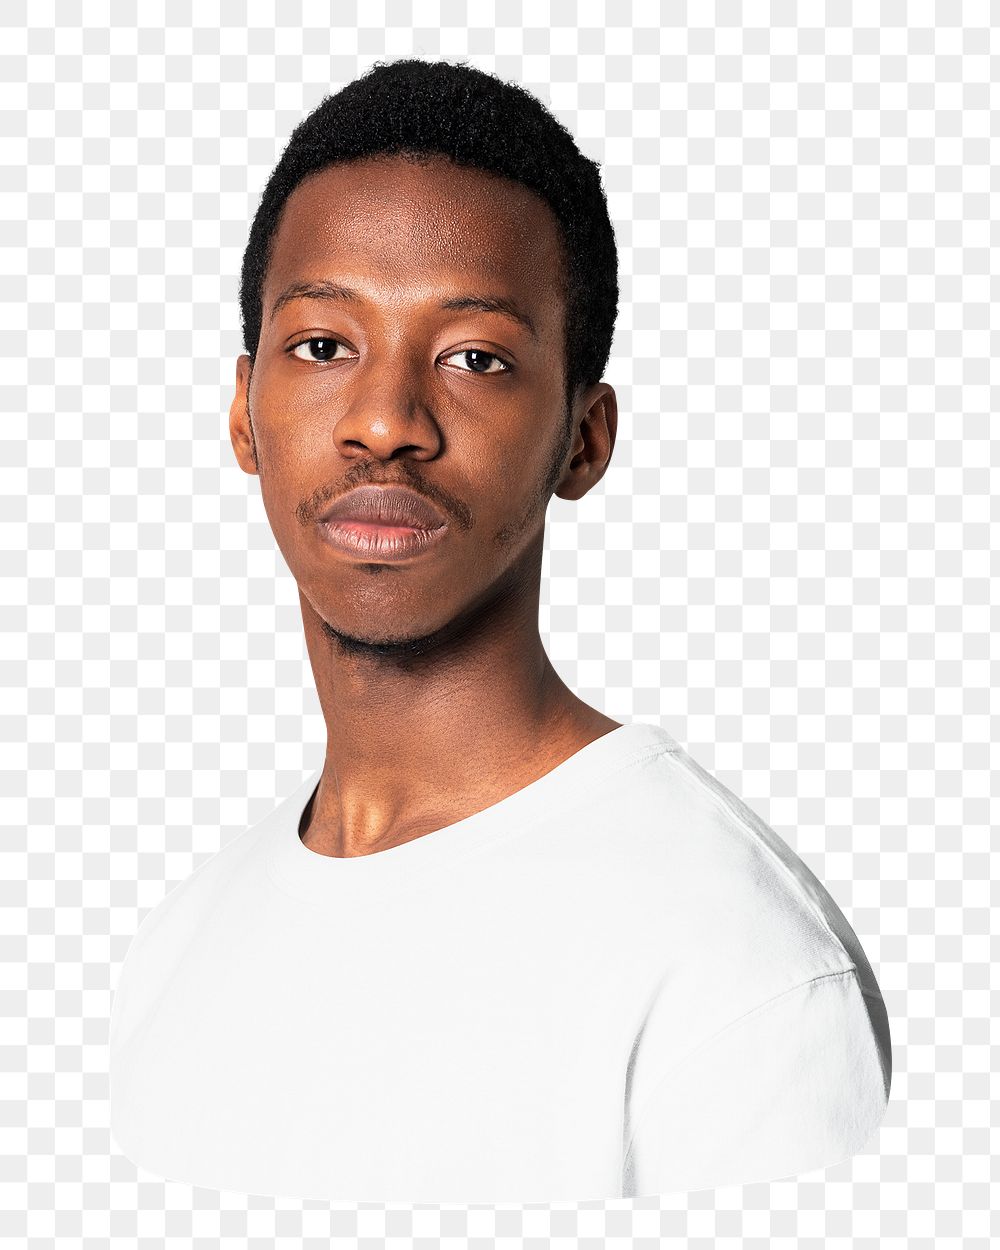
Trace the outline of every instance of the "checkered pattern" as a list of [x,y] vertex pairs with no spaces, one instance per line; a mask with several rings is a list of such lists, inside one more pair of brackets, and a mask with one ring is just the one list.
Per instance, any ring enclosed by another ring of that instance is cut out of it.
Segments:
[[[2,317],[3,804],[0,1064],[0,1240],[5,1246],[327,1244],[330,1238],[421,1237],[423,1246],[558,1239],[640,1245],[683,1236],[720,1246],[986,1247],[992,1207],[990,1029],[989,631],[991,347],[995,42],[988,3],[712,5],[408,2],[155,5],[100,3],[6,0],[0,10]],[[268,810],[321,760],[325,732],[303,644],[296,589],[273,542],[256,483],[235,466],[226,425],[240,341],[236,281],[259,193],[293,126],[323,97],[376,61],[409,55],[472,61],[539,93],[602,166],[620,245],[623,296],[609,379],[618,391],[622,424],[610,472],[585,500],[552,502],[540,621],[555,665],[580,696],[618,718],[657,720],[791,843],[841,904],[874,964],[892,1020],[895,1070],[888,1116],[872,1150],[830,1170],[767,1186],[547,1209],[329,1207],[189,1188],[140,1173],[109,1142],[105,1035],[117,970],[140,920],[171,886]]]

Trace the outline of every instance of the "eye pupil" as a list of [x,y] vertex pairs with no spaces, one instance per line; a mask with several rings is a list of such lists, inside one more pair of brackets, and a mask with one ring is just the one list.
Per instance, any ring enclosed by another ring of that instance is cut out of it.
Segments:
[[494,358],[491,354],[478,349],[470,349],[465,354],[471,369],[478,372],[486,372]]

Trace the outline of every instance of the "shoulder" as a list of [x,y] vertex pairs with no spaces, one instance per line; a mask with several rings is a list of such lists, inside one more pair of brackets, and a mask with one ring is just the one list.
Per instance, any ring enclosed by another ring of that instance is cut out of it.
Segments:
[[797,852],[763,818],[680,747],[641,762],[615,796],[621,816],[615,830],[610,886],[631,899],[628,920],[632,957],[639,969],[640,994],[635,1025],[634,1077],[639,1093],[661,1072],[718,1038],[746,1047],[748,1035],[767,1040],[794,1019],[800,1037],[806,1021],[831,1023],[841,1038],[858,1028],[876,1047],[879,1067],[888,1080],[891,1063],[888,1019],[879,986],[859,938],[831,893]]
[[678,949],[694,975],[724,991],[733,1006],[748,1010],[787,989],[819,977],[855,969],[861,990],[878,995],[878,987],[860,941],[836,900],[799,853],[759,815],[679,746],[642,761],[616,796],[619,810],[616,839],[623,849],[619,859],[636,903],[633,914],[643,948],[659,952],[676,971]]
[[196,946],[205,926],[219,921],[229,898],[241,895],[241,885],[258,877],[263,857],[259,854],[278,807],[262,820],[238,834],[200,863],[188,876],[172,886],[140,921],[117,975],[109,1027],[109,1043],[113,1054],[122,1048],[155,1005],[164,986],[183,959]]

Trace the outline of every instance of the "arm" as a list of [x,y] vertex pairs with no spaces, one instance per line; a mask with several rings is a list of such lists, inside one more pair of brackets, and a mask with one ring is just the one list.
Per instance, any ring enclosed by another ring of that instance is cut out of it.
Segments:
[[881,999],[870,1007],[853,968],[796,985],[735,1020],[675,1065],[659,1081],[636,1112],[623,1164],[623,1196],[637,1196],[747,1184],[789,1177],[842,1162],[866,1145],[882,1120],[888,1099],[891,1067],[888,1054],[881,1051],[870,1013],[885,1013]]

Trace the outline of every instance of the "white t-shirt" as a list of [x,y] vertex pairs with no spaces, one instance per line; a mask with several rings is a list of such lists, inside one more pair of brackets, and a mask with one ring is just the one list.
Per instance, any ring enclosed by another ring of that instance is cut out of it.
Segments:
[[361,1203],[493,1205],[582,1202],[787,1178],[838,1163],[868,1145],[884,1114],[892,1073],[889,1028],[881,993],[857,937],[826,890],[787,844],[656,725],[629,722],[594,741],[531,784],[465,819],[385,851],[347,859],[320,855],[300,841],[299,820],[322,775],[319,767],[263,820],[225,845],[155,906],[136,932],[116,985],[110,1032],[111,1129],[118,1147],[136,1164],[162,1178],[250,1194]]

